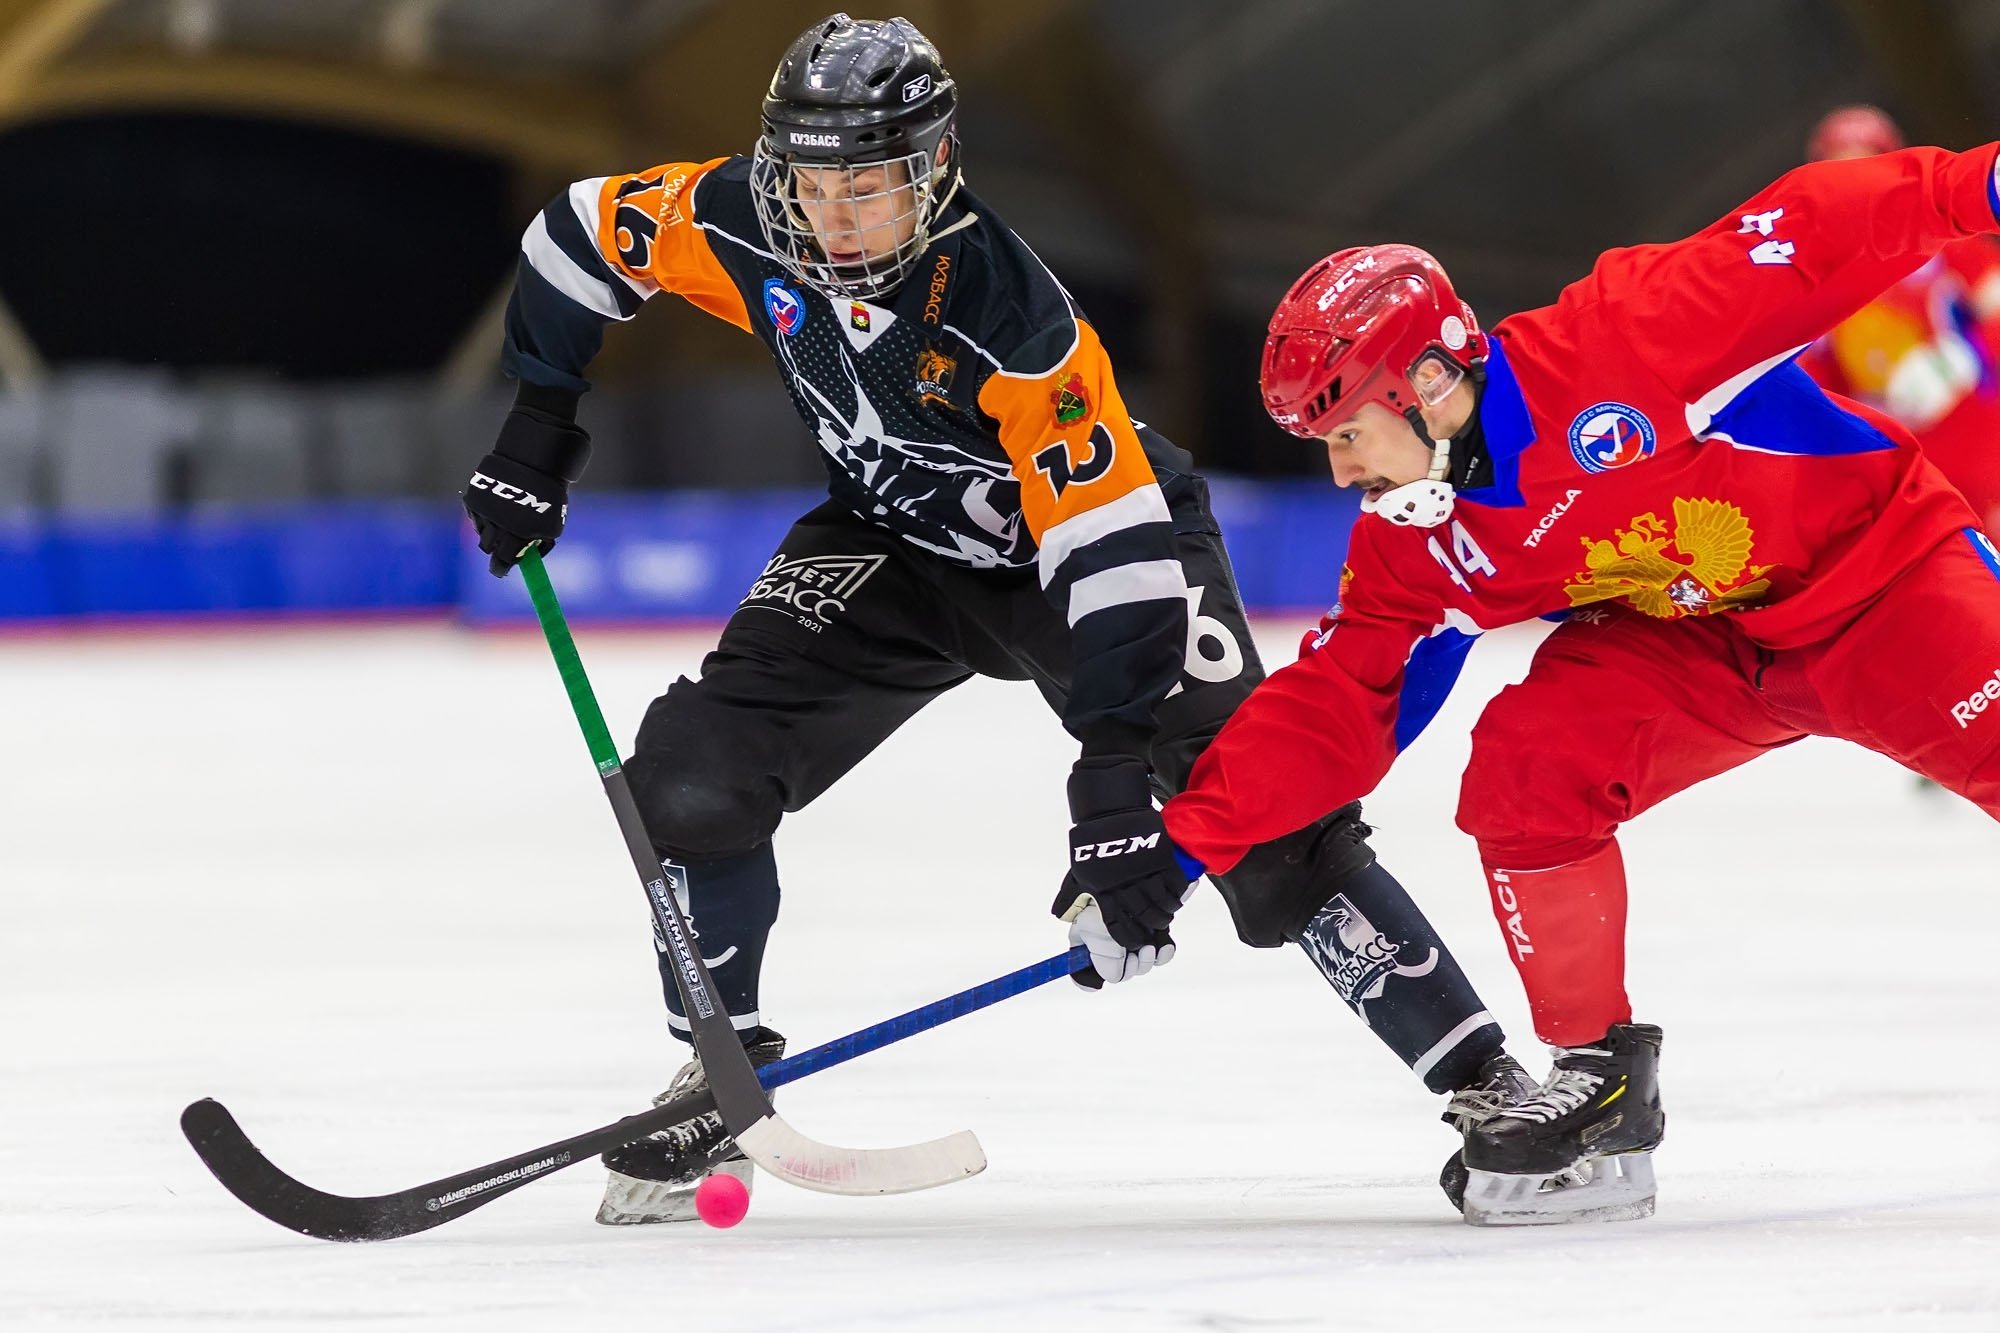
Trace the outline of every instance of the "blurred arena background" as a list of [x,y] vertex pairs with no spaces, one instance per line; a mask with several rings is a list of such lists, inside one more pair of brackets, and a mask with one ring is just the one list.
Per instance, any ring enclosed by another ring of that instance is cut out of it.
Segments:
[[[820,0],[10,0],[0,6],[0,180],[0,622],[29,632],[108,616],[416,613],[483,619],[519,614],[513,586],[486,579],[452,496],[504,413],[497,333],[522,226],[568,180],[749,149],[763,85],[789,37],[829,8]],[[1319,478],[1319,460],[1264,420],[1254,388],[1262,325],[1274,300],[1308,261],[1343,244],[1402,238],[1437,251],[1486,320],[1547,300],[1605,246],[1690,232],[1798,161],[1809,126],[1837,102],[1880,102],[1919,140],[1966,147],[2000,128],[2000,0],[1438,0],[1420,7],[1371,0],[1054,0],[894,5],[936,39],[964,91],[961,125],[970,180],[1074,290],[1103,332],[1131,404],[1219,475],[1218,502],[1251,604],[1302,607],[1330,601],[1349,506]],[[613,332],[583,414],[598,447],[559,560],[579,614],[642,620],[726,615],[822,471],[757,342],[669,299]]]

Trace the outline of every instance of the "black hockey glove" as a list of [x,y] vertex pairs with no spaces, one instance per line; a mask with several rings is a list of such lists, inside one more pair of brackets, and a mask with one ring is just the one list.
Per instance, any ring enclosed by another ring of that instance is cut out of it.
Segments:
[[569,484],[581,476],[590,454],[590,437],[579,426],[555,413],[518,402],[505,419],[493,451],[480,459],[461,497],[478,536],[479,549],[489,555],[492,575],[503,578],[531,545],[549,552],[565,527]]
[[1171,960],[1175,947],[1168,928],[1190,889],[1190,876],[1165,832],[1159,811],[1153,806],[1144,763],[1132,757],[1086,757],[1076,762],[1067,786],[1073,824],[1070,834],[1071,865],[1051,912],[1071,924],[1070,941],[1090,947],[1094,970],[1071,978],[1088,990],[1135,977]]

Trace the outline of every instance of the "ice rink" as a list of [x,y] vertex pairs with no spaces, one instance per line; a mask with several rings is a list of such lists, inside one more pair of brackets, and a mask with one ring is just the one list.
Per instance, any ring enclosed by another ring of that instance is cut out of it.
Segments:
[[[435,1232],[375,1245],[334,1245],[281,1231],[225,1195],[178,1135],[176,1115],[194,1097],[221,1097],[274,1160],[313,1186],[355,1194],[403,1188],[641,1110],[682,1059],[663,1026],[645,907],[547,653],[533,633],[479,636],[420,626],[0,639],[6,765],[0,772],[0,1326],[389,1330],[1360,1329],[2000,1329],[1999,826],[1855,747],[1810,741],[1680,797],[1628,829],[1634,1002],[1666,1035],[1659,1216],[1639,1223],[1479,1232],[1455,1220],[1433,1182],[1452,1141],[1433,1098],[1377,1045],[1298,952],[1242,948],[1211,891],[1184,912],[1171,968],[1101,997],[1059,983],[785,1089],[780,1106],[814,1137],[866,1147],[975,1128],[992,1161],[983,1177],[929,1194],[855,1201],[764,1182],[739,1229],[596,1227],[597,1165],[576,1165]],[[1067,741],[1030,687],[978,682],[943,700],[781,834],[785,910],[769,951],[764,1010],[798,1050],[1062,950],[1062,928],[1046,915],[1062,866]],[[1525,668],[1533,634],[1482,644],[1457,698],[1368,806],[1383,857],[1428,909],[1538,1075],[1547,1068],[1485,902],[1472,845],[1450,825],[1467,726],[1485,696]],[[712,633],[582,632],[579,643],[621,742],[653,695],[696,662]],[[1265,621],[1267,654],[1288,660],[1299,622]]]

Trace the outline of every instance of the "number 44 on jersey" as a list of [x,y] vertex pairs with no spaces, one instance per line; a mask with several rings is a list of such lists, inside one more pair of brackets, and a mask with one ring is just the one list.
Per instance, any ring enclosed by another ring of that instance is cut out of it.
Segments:
[[1490,578],[1497,573],[1494,564],[1460,522],[1452,521],[1449,530],[1451,548],[1448,553],[1436,534],[1430,537],[1427,544],[1429,552],[1460,590],[1471,592],[1468,575],[1477,574]]

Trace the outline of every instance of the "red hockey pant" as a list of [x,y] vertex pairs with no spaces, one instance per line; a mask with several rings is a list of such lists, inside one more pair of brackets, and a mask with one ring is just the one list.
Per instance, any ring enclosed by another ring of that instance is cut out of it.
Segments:
[[1665,621],[1620,608],[1565,623],[1542,644],[1524,681],[1499,693],[1476,726],[1456,822],[1478,841],[1496,916],[1525,987],[1538,1036],[1556,1046],[1589,1042],[1632,1017],[1624,986],[1625,876],[1614,834],[1622,822],[1698,782],[1807,735],[1842,737],[1889,756],[2000,817],[2000,556],[1961,533],[1935,549],[1837,634],[1803,647],[1770,651],[1751,641],[1727,614]]

